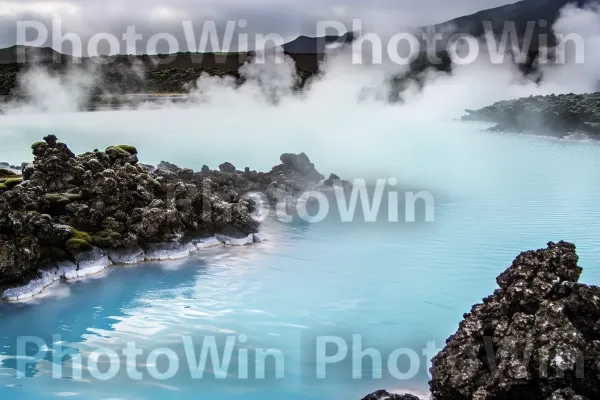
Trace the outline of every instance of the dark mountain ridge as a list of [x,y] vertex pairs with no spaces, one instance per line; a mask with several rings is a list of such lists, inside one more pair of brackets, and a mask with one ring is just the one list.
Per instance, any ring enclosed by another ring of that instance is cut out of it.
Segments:
[[[123,55],[112,57],[110,62],[97,67],[107,78],[102,83],[110,93],[119,92],[183,92],[203,73],[232,76],[239,82],[243,82],[238,69],[255,56],[254,52],[241,53],[180,53],[168,55],[143,55],[131,56]],[[445,32],[447,41],[453,34],[460,33],[482,38],[485,33],[484,22],[488,21],[496,38],[501,36],[507,22],[514,23],[520,42],[526,38],[528,24],[535,24],[525,62],[517,62],[523,74],[538,82],[544,78],[536,71],[540,44],[537,39],[541,33],[548,35],[548,45],[553,46],[556,42],[552,27],[559,17],[561,9],[569,4],[581,7],[600,2],[599,0],[523,0],[516,3],[480,11],[474,14],[453,19],[421,30],[432,29],[436,32]],[[34,62],[55,71],[64,71],[66,66],[76,63],[86,65],[92,63],[91,58],[77,59],[69,55],[61,54],[50,48],[25,48],[21,46],[14,46],[0,50],[0,95],[10,95],[17,84],[17,75]],[[327,47],[333,44],[348,45],[358,37],[358,33],[349,32],[340,36],[309,37],[301,36],[282,46],[284,51],[295,63],[299,78],[298,88],[302,88],[309,79],[319,73],[319,66],[326,56]],[[444,46],[437,50],[439,62],[432,62],[426,52],[422,52],[411,64],[409,71],[392,78],[397,94],[392,100],[399,100],[406,85],[416,82],[420,86],[425,84],[425,73],[429,70],[452,74],[452,60]],[[147,72],[143,82],[132,73],[124,71],[134,65]],[[26,54],[27,63],[20,62],[19,54]],[[441,46],[448,44],[442,40]],[[508,62],[515,62],[509,57]]]

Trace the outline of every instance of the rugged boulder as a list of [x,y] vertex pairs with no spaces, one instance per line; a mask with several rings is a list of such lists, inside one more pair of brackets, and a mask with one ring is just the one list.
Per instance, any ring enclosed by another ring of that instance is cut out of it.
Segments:
[[221,172],[232,173],[236,172],[236,167],[232,164],[228,162],[226,162],[224,163],[219,165],[219,169]]
[[283,154],[280,158],[282,165],[278,170],[281,171],[291,171],[298,174],[307,179],[311,181],[320,181],[324,179],[324,176],[319,173],[315,168],[314,164],[310,162],[310,160],[305,153],[295,154],[291,154]]
[[366,396],[361,400],[420,400],[419,398],[413,395],[409,394],[393,394],[388,392],[384,390],[380,390]]
[[[433,400],[600,400],[600,287],[577,283],[583,268],[578,267],[578,257],[573,244],[562,242],[556,243],[550,242],[545,249],[521,253],[509,268],[497,278],[499,288],[480,304],[475,305],[460,324],[457,332],[448,339],[445,348],[432,359],[430,388]],[[413,396],[396,397],[384,391],[377,391],[362,400],[393,399],[417,399]]]
[[465,121],[480,121],[498,124],[489,130],[493,131],[528,132],[564,136],[573,133],[584,133],[594,138],[600,138],[600,92],[588,94],[567,94],[543,96],[531,96],[524,98],[497,102],[491,105],[478,110],[464,110],[468,113],[461,118]]
[[460,324],[457,332],[447,340],[446,346],[432,361],[430,386],[433,398],[439,400],[551,400],[600,399],[600,288],[577,283],[581,273],[574,245],[564,242],[550,243],[546,249],[525,252],[519,255],[508,269],[497,278],[499,288],[480,304],[475,305]]

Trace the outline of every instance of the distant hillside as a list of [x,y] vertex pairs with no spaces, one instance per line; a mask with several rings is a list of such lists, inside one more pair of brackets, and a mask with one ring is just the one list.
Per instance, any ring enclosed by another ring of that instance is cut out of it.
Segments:
[[7,48],[0,49],[0,64],[6,64],[17,63],[23,55],[30,60],[35,60],[42,63],[51,62],[56,57],[66,61],[72,58],[69,56],[63,55],[50,48],[37,48],[25,46],[19,46],[15,45]]
[[[103,77],[97,92],[123,93],[158,92],[173,92],[188,91],[202,73],[213,75],[229,75],[239,82],[244,82],[239,73],[239,68],[253,58],[255,53],[241,53],[215,54],[181,53],[169,55],[169,63],[162,62],[166,56],[117,56],[110,64],[99,67]],[[464,33],[481,37],[484,33],[483,21],[490,21],[495,35],[501,35],[506,21],[513,21],[522,40],[529,21],[547,20],[547,26],[536,25],[535,37],[542,33],[548,34],[549,44],[553,44],[552,26],[558,18],[560,10],[570,2],[578,6],[599,2],[600,0],[524,0],[516,3],[481,11],[474,14],[454,19],[434,26],[437,32]],[[60,54],[49,48],[34,49],[14,46],[6,49],[0,49],[0,95],[15,95],[18,75],[30,65],[18,63],[20,51],[26,53],[29,61],[34,61],[60,73],[65,71],[67,66],[75,61],[71,56]],[[353,32],[340,36],[311,37],[301,36],[283,45],[284,52],[294,60],[299,78],[298,87],[302,88],[308,80],[319,73],[319,66],[325,56],[327,47],[334,44],[347,45],[358,37]],[[425,74],[430,69],[445,73],[452,73],[452,60],[447,52],[439,51],[438,56],[443,62],[433,65],[424,52],[412,64],[408,72],[393,77],[391,81],[395,88],[395,93],[390,100],[401,100],[401,94],[408,84],[416,83],[421,86],[426,83]],[[543,79],[536,69],[536,60],[538,56],[538,42],[534,41],[530,49],[527,62],[518,66],[524,74],[537,81]],[[146,72],[142,78],[130,69],[134,64]],[[84,65],[92,62],[89,58],[80,61]]]
[[[0,96],[19,96],[17,76],[34,65],[41,66],[61,74],[71,65],[84,66],[93,64],[102,76],[96,95],[107,93],[186,92],[195,84],[200,75],[204,73],[219,76],[229,75],[239,83],[244,82],[239,73],[239,68],[256,56],[254,52],[234,53],[180,53],[168,55],[147,55],[131,56],[121,55],[110,58],[110,62],[105,65],[99,65],[90,58],[79,59],[69,55],[61,54],[50,48],[36,48],[20,46],[14,46],[0,50]],[[303,87],[307,80],[319,72],[319,63],[324,60],[326,47],[334,43],[347,44],[353,40],[352,33],[340,36],[312,37],[301,36],[283,46],[284,52],[294,60],[299,78],[298,87]],[[139,70],[144,71],[144,76],[140,76]]]
[[[587,5],[600,4],[600,0],[523,0],[515,3],[480,11],[473,14],[457,18],[429,27],[421,27],[421,33],[433,28],[434,32],[445,34],[444,39],[438,42],[438,53],[443,56],[444,62],[439,65],[433,65],[424,61],[420,63],[423,71],[430,69],[452,72],[452,63],[446,51],[449,38],[456,34],[466,34],[479,38],[484,38],[486,32],[484,22],[491,24],[492,31],[497,38],[501,37],[507,22],[514,24],[519,39],[519,43],[522,47],[527,31],[528,23],[535,22],[534,28],[524,62],[516,63],[521,72],[532,80],[539,83],[543,78],[538,68],[537,62],[540,55],[540,47],[539,38],[546,34],[549,51],[549,59],[553,57],[553,49],[556,45],[556,38],[553,30],[553,26],[559,18],[561,9],[570,4],[581,8]],[[539,21],[546,21],[545,25]]]
[[[550,35],[550,39],[554,38],[552,27],[559,17],[560,10],[568,4],[572,4],[580,8],[592,3],[598,3],[598,0],[524,0],[515,3],[480,11],[470,15],[457,18],[451,20],[434,26],[437,31],[452,31],[469,34],[473,36],[480,37],[484,34],[484,21],[490,21],[494,32],[498,35],[502,33],[506,21],[514,21],[516,27],[520,37],[524,35],[527,27],[527,23],[532,21],[536,23],[544,19],[547,23],[546,27],[541,28],[537,23],[535,34],[542,33],[546,33]],[[552,41],[548,44],[552,45]]]
[[[23,58],[29,62],[41,63],[42,64],[51,63],[55,60],[60,60],[61,63],[71,63],[74,59],[80,61],[69,55],[59,53],[50,47],[39,48],[15,45],[7,48],[0,49],[0,64],[9,64],[22,62]],[[351,33],[347,33],[341,36],[332,36],[316,37],[300,36],[292,41],[287,43],[282,46],[285,53],[291,55],[308,55],[317,56],[312,58],[316,61],[319,57],[325,54],[327,46],[335,44],[343,45],[352,43],[356,36]],[[176,59],[172,64],[180,63],[182,68],[193,67],[192,65],[185,65],[184,59],[188,58],[191,53],[197,61],[201,57],[203,63],[207,63],[211,66],[214,64],[221,64],[228,65],[227,59],[239,57],[244,63],[247,57],[252,56],[254,52],[232,53],[225,54],[219,53],[197,53],[183,52],[177,54]],[[160,63],[161,59],[174,56],[176,55],[161,55],[157,56],[136,56],[137,59],[156,62]],[[118,56],[117,59],[124,59],[126,56]],[[194,62],[190,58],[190,64]]]
[[341,36],[334,36],[314,37],[300,36],[296,39],[283,45],[283,48],[286,53],[293,54],[325,54],[327,46],[335,44],[343,45],[352,43],[356,39],[356,35],[351,32],[349,32]]

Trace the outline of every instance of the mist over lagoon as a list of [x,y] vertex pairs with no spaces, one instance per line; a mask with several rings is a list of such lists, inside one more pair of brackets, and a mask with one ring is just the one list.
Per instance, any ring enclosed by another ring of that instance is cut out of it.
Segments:
[[[17,292],[16,301],[0,301],[0,396],[38,400],[65,397],[88,399],[231,399],[356,400],[379,389],[427,398],[453,388],[441,378],[452,357],[481,338],[501,337],[500,343],[482,343],[474,359],[494,359],[502,370],[509,349],[526,347],[518,340],[546,338],[553,347],[519,355],[530,375],[547,367],[551,378],[567,370],[567,385],[590,397],[595,370],[574,352],[594,337],[596,286],[600,279],[600,189],[597,184],[600,161],[600,144],[593,132],[569,132],[532,117],[557,115],[553,103],[578,104],[564,113],[573,126],[583,117],[593,119],[600,76],[595,46],[600,36],[598,8],[567,9],[553,25],[557,32],[576,32],[586,41],[585,63],[541,64],[528,76],[514,63],[491,63],[483,57],[465,65],[453,64],[450,73],[430,69],[409,80],[399,96],[393,78],[409,68],[390,64],[353,64],[349,47],[329,48],[317,72],[304,79],[293,55],[280,53],[278,63],[245,62],[236,75],[201,73],[182,93],[154,90],[114,92],[109,85],[91,108],[89,92],[105,83],[104,71],[95,67],[28,68],[18,78],[19,95],[0,98],[0,182],[0,255],[21,254],[4,244],[22,238],[21,221],[47,222],[67,240],[47,239],[35,231],[43,245],[59,250],[49,264],[73,267],[53,270],[50,278],[23,275],[21,283],[12,286],[4,276],[15,274],[14,261],[0,260],[0,295]],[[179,86],[182,75],[139,64],[127,73]],[[215,210],[211,224],[229,211],[231,232],[216,223],[195,237],[202,200]],[[254,225],[242,188],[258,188],[267,200],[257,210],[267,216]],[[102,265],[92,265],[73,251],[73,244],[101,254]],[[133,236],[136,255],[113,262],[116,251]],[[576,376],[569,371],[585,364],[586,376]],[[37,194],[42,182],[47,182],[47,193]],[[466,112],[481,119],[459,120]],[[587,318],[574,318],[581,309],[589,313]],[[487,305],[470,308],[487,296]],[[469,368],[455,367],[468,378]],[[111,198],[133,205],[111,204]],[[207,181],[211,192],[199,190]],[[512,396],[500,391],[499,400]]]

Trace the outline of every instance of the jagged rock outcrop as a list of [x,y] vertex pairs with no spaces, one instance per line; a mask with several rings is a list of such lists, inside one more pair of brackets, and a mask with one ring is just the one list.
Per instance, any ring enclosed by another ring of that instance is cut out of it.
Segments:
[[[305,154],[281,156],[283,163],[267,173],[252,171],[247,167],[243,173],[229,163],[222,164],[219,172],[204,168],[198,172],[162,161],[155,170],[139,163],[136,148],[128,145],[111,146],[105,150],[76,155],[52,134],[32,145],[34,162],[24,165],[21,176],[7,169],[1,170],[0,181],[0,286],[8,286],[40,276],[40,268],[48,264],[68,260],[76,263],[79,269],[90,253],[103,264],[113,259],[129,261],[141,259],[140,248],[157,255],[154,259],[163,259],[170,245],[176,254],[189,254],[181,240],[187,237],[201,237],[219,234],[232,238],[231,244],[247,244],[265,239],[254,235],[260,225],[251,215],[257,205],[246,193],[274,187],[292,197],[299,188],[313,188],[320,184],[321,176]],[[62,276],[52,273],[52,279]]]
[[281,156],[280,159],[283,164],[276,170],[283,172],[293,172],[299,174],[310,181],[320,181],[324,179],[324,176],[319,173],[315,168],[314,164],[310,162],[310,160],[305,153],[293,154],[286,153]]
[[393,394],[388,392],[384,390],[380,390],[366,396],[361,400],[420,400],[419,398],[413,395],[409,394]]
[[224,163],[219,165],[219,170],[222,172],[227,172],[232,173],[236,171],[236,167],[232,164],[228,162],[226,162]]
[[430,385],[433,399],[440,400],[585,400],[600,399],[600,288],[577,283],[581,273],[574,245],[566,242],[550,243],[546,249],[525,252],[519,255],[508,269],[497,278],[499,289],[465,314],[457,332],[448,339],[445,347],[432,361]]
[[497,124],[489,130],[493,131],[528,132],[563,136],[573,133],[581,133],[590,134],[591,137],[600,139],[600,93],[582,94],[570,94],[542,96],[531,96],[524,98],[497,102],[491,105],[478,110],[466,110],[467,114],[462,117],[462,121],[476,121],[489,122]]
[[[578,258],[574,244],[561,241],[557,243],[549,242],[548,248],[520,253],[509,268],[497,277],[498,288],[480,304],[473,306],[470,313],[465,314],[457,332],[448,339],[445,348],[432,359],[430,388],[432,400],[600,400],[600,287],[577,283],[583,268],[578,266]],[[395,397],[384,391],[377,391],[362,400],[393,399],[416,399],[416,397]]]

